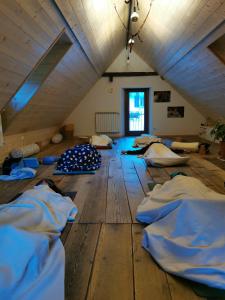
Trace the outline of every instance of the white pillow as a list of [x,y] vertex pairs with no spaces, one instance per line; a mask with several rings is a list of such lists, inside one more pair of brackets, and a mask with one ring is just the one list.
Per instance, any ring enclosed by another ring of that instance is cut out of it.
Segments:
[[199,142],[172,142],[171,146],[170,148],[174,150],[183,150],[189,152],[198,152],[199,146]]
[[59,133],[58,133],[54,135],[51,140],[53,144],[57,144],[61,142],[63,139],[63,135]]

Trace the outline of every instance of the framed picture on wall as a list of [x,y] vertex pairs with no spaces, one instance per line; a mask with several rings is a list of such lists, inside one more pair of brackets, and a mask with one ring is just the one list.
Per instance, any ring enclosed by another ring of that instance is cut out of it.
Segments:
[[154,91],[154,102],[159,103],[166,102],[170,102],[171,96],[171,91]]
[[175,107],[168,107],[167,110],[167,117],[170,118],[184,118],[184,107],[182,106],[179,106]]

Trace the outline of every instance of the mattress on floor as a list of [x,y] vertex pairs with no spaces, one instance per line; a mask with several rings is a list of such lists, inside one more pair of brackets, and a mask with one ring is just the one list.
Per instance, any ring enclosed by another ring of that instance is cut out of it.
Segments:
[[225,223],[225,195],[217,193],[205,186],[202,182],[195,178],[191,177],[179,175],[161,185],[156,185],[152,192],[142,202],[138,207],[136,217],[138,221],[149,224],[144,230],[143,246],[154,258],[165,271],[215,288],[225,289],[225,237],[224,233]]
[[160,143],[153,143],[148,149],[144,155],[144,158],[147,165],[158,166],[173,166],[177,165],[186,164],[190,157],[186,156],[180,156],[175,153],[169,149],[169,148],[164,145]]
[[110,138],[106,135],[93,135],[90,140],[90,143],[94,146],[99,147],[97,146],[102,147],[106,147],[112,145],[113,142],[111,138]]

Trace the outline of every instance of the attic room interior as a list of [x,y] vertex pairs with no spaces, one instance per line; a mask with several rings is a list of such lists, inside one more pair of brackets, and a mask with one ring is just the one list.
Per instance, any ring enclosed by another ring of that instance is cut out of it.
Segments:
[[106,300],[221,300],[225,299],[225,106],[225,0],[0,0],[0,229],[1,235],[0,258],[0,300],[80,300],[87,299]]

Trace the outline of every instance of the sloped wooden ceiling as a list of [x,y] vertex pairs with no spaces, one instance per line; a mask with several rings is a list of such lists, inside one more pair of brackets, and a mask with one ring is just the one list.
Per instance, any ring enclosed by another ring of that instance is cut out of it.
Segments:
[[[140,56],[147,62],[162,76],[167,80],[175,87],[204,114],[215,119],[221,117],[225,118],[225,65],[207,48],[209,44],[225,33],[225,0],[154,0],[150,16],[141,33],[141,36],[144,42],[135,44],[135,49]],[[139,2],[141,9],[147,11],[149,4],[149,0],[143,0]]]
[[106,70],[113,58],[115,59],[124,46],[126,33],[115,11],[114,6],[115,4],[123,22],[127,23],[128,13],[127,6],[124,1],[118,0],[53,0],[56,4],[72,29],[74,33],[79,40],[88,56],[102,75],[102,70]]
[[[63,14],[53,0],[1,0],[0,5],[0,109],[2,109],[14,94],[18,88],[63,29],[67,32],[73,42],[73,46],[68,51],[30,102],[14,119],[7,128],[5,134],[13,134],[52,126],[61,124],[78,103],[120,52],[124,45],[125,33],[121,28],[117,17],[112,13],[114,9],[111,0],[100,1],[107,7],[109,14],[97,19],[95,14],[90,14],[94,2],[100,3],[94,0],[86,1],[87,5],[83,6],[82,1],[73,1],[77,4],[71,8],[73,13],[72,28],[75,27],[74,33],[70,31],[68,24],[70,19],[65,22]],[[62,7],[68,9],[69,1],[61,1]],[[110,27],[101,25],[110,21]],[[98,4],[97,10],[102,9]],[[73,8],[77,13],[75,15]]]

